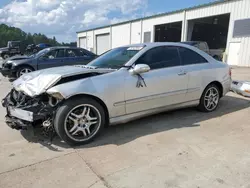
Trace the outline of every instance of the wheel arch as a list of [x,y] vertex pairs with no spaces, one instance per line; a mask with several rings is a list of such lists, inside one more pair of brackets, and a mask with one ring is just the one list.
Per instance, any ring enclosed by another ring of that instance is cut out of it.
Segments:
[[28,64],[20,64],[15,67],[18,69],[22,67],[28,67],[32,69],[34,72],[35,68],[34,67]]
[[108,127],[109,125],[109,112],[107,106],[103,100],[98,97],[97,97],[93,95],[81,93],[82,94],[79,94],[73,95],[67,98],[66,100],[75,98],[79,98],[83,97],[90,98],[95,100],[103,107],[105,114],[105,118],[106,122],[105,123],[105,127]]
[[223,95],[223,89],[224,91],[223,86],[219,81],[213,81],[211,82],[205,87],[204,92],[208,86],[212,84],[216,85],[219,89],[220,99]]

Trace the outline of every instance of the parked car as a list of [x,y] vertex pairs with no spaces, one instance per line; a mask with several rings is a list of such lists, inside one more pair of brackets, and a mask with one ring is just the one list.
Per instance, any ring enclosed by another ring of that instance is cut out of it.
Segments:
[[81,48],[71,47],[50,47],[52,48],[47,48],[41,51],[36,54],[29,56],[21,56],[23,57],[17,56],[9,59],[2,64],[2,68],[1,72],[3,76],[13,77],[15,78],[19,77],[24,74],[27,73],[37,70],[45,69],[46,68],[62,66],[67,65],[86,64],[95,58],[96,56],[95,54],[86,50]]
[[217,60],[220,60],[221,61],[223,57],[224,50],[220,49],[209,49],[209,47],[207,43],[208,42],[200,41],[185,41],[187,42],[182,42],[182,43],[196,47],[201,50],[207,53]]
[[113,49],[105,53],[85,66],[66,66],[59,68],[54,68],[33,72],[22,76],[13,83],[13,88],[2,103],[7,110],[6,122],[11,127],[15,129],[23,129],[29,126],[36,126],[43,121],[42,126],[53,130],[66,142],[70,144],[84,144],[90,142],[101,132],[105,125],[123,123],[142,117],[168,110],[185,107],[196,106],[202,111],[207,112],[213,112],[217,107],[221,98],[229,91],[231,82],[231,71],[227,64],[217,61],[206,53],[189,45],[178,43],[150,43],[148,44],[131,45]]
[[10,41],[7,43],[7,47],[1,48],[0,49],[0,56],[4,59],[6,59],[12,56],[19,55],[20,55],[24,54],[24,50],[25,52],[23,45],[20,41]]

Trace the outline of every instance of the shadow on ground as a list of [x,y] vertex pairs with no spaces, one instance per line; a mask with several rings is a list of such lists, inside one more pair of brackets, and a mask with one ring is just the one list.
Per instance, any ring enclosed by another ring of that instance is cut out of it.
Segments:
[[[188,128],[196,127],[200,125],[199,123],[203,121],[218,117],[238,111],[250,107],[250,100],[245,99],[231,96],[227,96],[222,99],[218,108],[216,111],[209,113],[203,113],[196,110],[196,108],[191,108],[173,111],[161,113],[161,114],[151,116],[134,121],[129,123],[113,126],[106,128],[102,134],[91,143],[86,145],[80,146],[80,148],[86,148],[99,146],[111,144],[120,145],[125,144],[134,140],[140,137],[166,131],[173,129]],[[58,146],[64,148],[68,148],[69,146],[63,142],[57,137],[53,140],[52,145],[49,142],[49,140],[40,135],[35,136],[31,134],[27,134],[26,132],[22,132],[23,137],[31,142],[35,142],[39,143],[48,148],[52,150],[57,151],[54,146]]]

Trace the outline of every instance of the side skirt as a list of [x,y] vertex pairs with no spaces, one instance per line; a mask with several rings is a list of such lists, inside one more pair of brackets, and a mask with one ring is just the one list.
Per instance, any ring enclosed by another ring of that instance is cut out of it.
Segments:
[[136,112],[131,114],[127,114],[125,115],[112,118],[110,118],[110,125],[114,125],[119,124],[126,123],[130,121],[134,120],[147,116],[157,114],[161,112],[174,110],[183,108],[188,107],[196,106],[199,104],[199,100],[193,100],[195,101],[190,101],[188,102],[171,105],[164,107],[156,108],[148,110]]

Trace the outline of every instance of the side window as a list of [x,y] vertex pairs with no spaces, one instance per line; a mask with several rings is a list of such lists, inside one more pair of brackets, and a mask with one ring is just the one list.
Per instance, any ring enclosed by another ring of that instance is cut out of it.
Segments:
[[198,64],[203,63],[207,63],[208,61],[203,57],[194,51],[183,47],[179,47],[179,50],[181,58],[182,65]]
[[56,54],[56,58],[61,58],[65,57],[64,50],[65,49],[58,49]]
[[178,66],[180,65],[180,60],[177,48],[175,47],[161,46],[163,47],[157,47],[149,50],[136,61],[136,64],[145,64],[149,65],[151,69],[156,69],[169,67]]
[[76,50],[72,49],[67,49],[66,52],[66,57],[77,57],[78,55]]
[[52,59],[56,58],[57,50],[53,50],[49,51],[47,54],[43,55],[50,59]]
[[78,56],[82,56],[80,57],[86,56],[90,56],[82,49],[77,49],[76,51],[78,52]]

